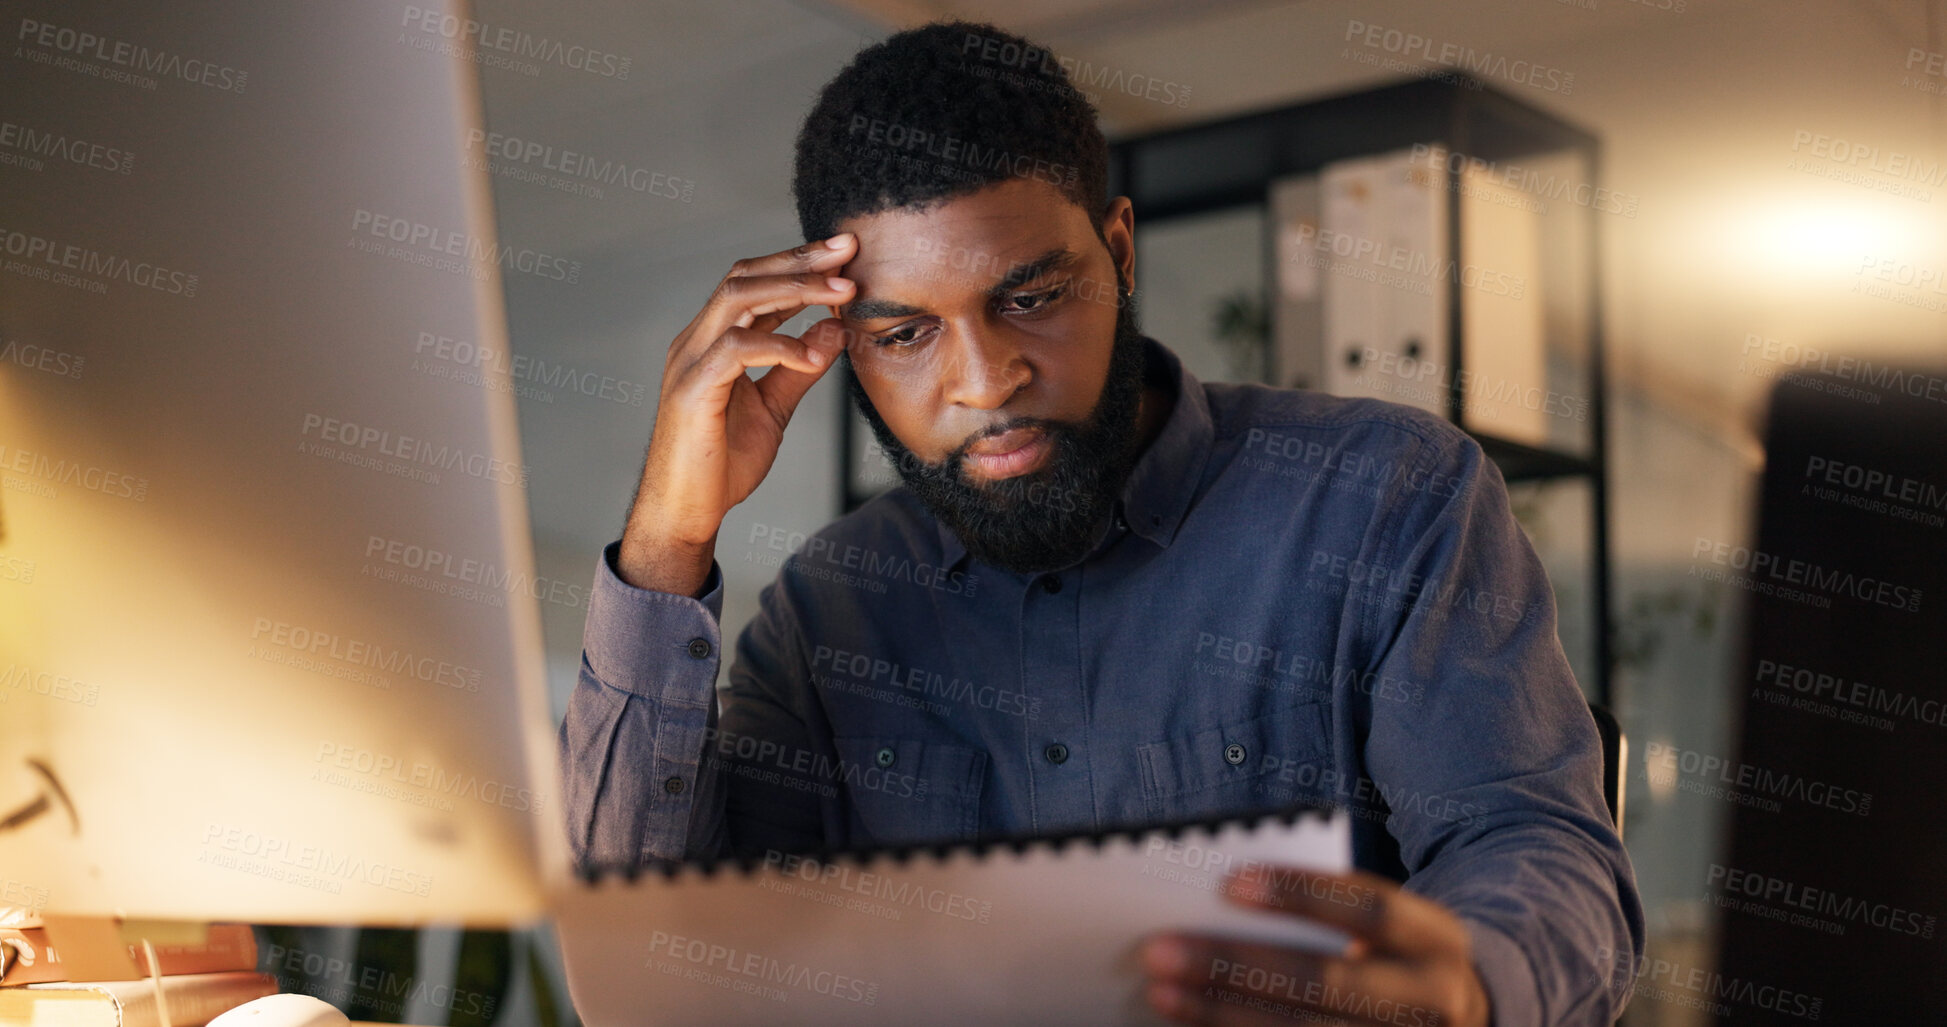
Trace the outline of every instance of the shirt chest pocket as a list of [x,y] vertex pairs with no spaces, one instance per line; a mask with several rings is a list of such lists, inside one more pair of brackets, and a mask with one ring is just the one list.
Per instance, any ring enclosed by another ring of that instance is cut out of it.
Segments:
[[1330,702],[1320,701],[1279,707],[1256,717],[1187,731],[1138,745],[1137,754],[1148,815],[1157,821],[1222,816],[1286,804],[1300,797],[1292,784],[1295,778],[1316,777],[1330,759]]
[[888,845],[964,840],[976,835],[979,825],[979,805],[989,757],[984,750],[940,741],[874,736],[833,738],[850,811],[852,843]]

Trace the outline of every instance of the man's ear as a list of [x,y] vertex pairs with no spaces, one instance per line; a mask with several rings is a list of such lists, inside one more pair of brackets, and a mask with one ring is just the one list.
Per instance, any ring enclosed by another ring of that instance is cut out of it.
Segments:
[[1116,246],[1108,243],[1113,235],[1117,243],[1127,248],[1127,274],[1132,289],[1134,284],[1135,247],[1133,237],[1134,222],[1132,202],[1125,195],[1112,198],[1103,217],[1099,230],[1113,262],[1119,271],[1123,269],[1124,258],[1116,252]]

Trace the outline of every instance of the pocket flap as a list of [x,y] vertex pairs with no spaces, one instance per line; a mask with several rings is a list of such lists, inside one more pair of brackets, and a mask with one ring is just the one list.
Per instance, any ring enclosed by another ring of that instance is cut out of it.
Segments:
[[963,839],[977,831],[980,799],[989,757],[985,750],[938,740],[855,736],[834,738],[834,745],[842,763],[842,779],[857,819],[872,841],[888,844]]
[[1153,798],[1164,798],[1250,781],[1271,771],[1326,759],[1329,754],[1329,702],[1319,701],[1284,707],[1256,717],[1141,744],[1137,747],[1145,791]]

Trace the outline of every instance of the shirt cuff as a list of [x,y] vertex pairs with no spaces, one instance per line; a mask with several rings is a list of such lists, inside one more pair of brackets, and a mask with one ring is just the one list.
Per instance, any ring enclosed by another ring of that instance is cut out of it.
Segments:
[[1539,993],[1534,971],[1526,955],[1510,936],[1475,919],[1462,917],[1462,921],[1470,938],[1474,965],[1491,1002],[1491,1027],[1540,1027],[1542,1022]]
[[622,580],[614,566],[620,547],[618,541],[606,545],[599,560],[584,626],[584,655],[597,680],[612,687],[648,698],[695,705],[705,702],[713,693],[721,646],[722,574],[714,557],[701,599],[635,587]]

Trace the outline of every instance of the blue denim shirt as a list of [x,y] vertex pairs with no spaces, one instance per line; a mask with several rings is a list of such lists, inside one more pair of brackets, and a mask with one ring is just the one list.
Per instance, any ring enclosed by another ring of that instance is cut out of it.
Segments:
[[[616,865],[711,855],[1112,828],[1153,820],[1205,817],[1307,798],[1351,811],[1355,862],[1449,906],[1466,924],[1498,1024],[1609,1023],[1619,1014],[1645,934],[1632,868],[1602,799],[1599,737],[1557,638],[1552,589],[1511,512],[1502,476],[1473,440],[1446,421],[1398,404],[1253,385],[1199,382],[1165,346],[1145,337],[1152,379],[1175,387],[1174,409],[1139,461],[1093,552],[1049,575],[1015,575],[980,563],[901,485],[791,546],[736,647],[725,690],[716,694],[723,576],[714,561],[702,599],[632,588],[614,573],[615,543],[597,564],[579,677],[560,733],[568,825],[577,859]],[[754,554],[774,552],[760,531]]]

